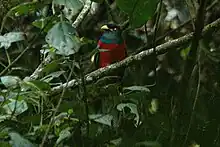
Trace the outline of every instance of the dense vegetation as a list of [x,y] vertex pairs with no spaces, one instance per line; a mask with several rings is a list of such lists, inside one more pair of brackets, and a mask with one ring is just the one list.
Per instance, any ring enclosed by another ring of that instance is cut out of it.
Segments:
[[[1,32],[0,42],[0,146],[4,147],[61,146],[109,147],[120,146],[173,147],[186,146],[197,147],[220,147],[220,115],[219,111],[220,99],[220,7],[219,0],[106,0],[28,0],[24,1],[18,0],[2,0],[0,4]],[[94,53],[100,34],[100,26],[109,22],[113,22],[123,28],[122,36],[126,40],[129,57],[122,61],[100,69],[96,70],[90,59]],[[121,83],[115,82],[110,73],[126,66],[126,70]]]

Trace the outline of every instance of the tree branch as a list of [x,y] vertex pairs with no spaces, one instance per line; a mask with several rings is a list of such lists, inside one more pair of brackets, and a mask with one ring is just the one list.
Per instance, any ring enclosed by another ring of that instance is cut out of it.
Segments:
[[87,0],[84,6],[84,7],[80,13],[77,17],[75,21],[73,22],[72,26],[76,28],[78,27],[88,13],[91,7],[92,3],[92,1],[91,0]]
[[[153,48],[146,50],[139,53],[135,55],[131,56],[128,57],[120,62],[107,66],[107,67],[96,70],[90,73],[85,76],[85,84],[88,84],[93,82],[107,75],[111,72],[116,71],[118,68],[127,67],[133,63],[139,61],[143,60],[146,57],[153,54]],[[186,35],[177,39],[173,40],[157,46],[156,49],[157,54],[162,54],[168,51],[168,49],[178,47],[188,42],[192,39],[193,35],[193,33],[190,33]],[[208,25],[204,28],[202,32],[202,36],[211,31],[213,32],[214,30],[219,28],[220,26],[220,18]],[[74,87],[78,86],[81,82],[81,80],[76,79],[72,79],[68,84],[68,87]],[[52,88],[51,94],[59,93],[62,89],[62,88],[66,86],[66,83],[62,84],[62,85]]]
[[[73,27],[77,28],[86,16],[88,13],[91,7],[92,2],[90,1],[92,0],[87,0],[85,3],[85,4],[82,10],[79,14],[76,19],[72,24]],[[47,56],[44,62],[40,64],[37,68],[33,73],[31,76],[23,78],[25,79],[23,80],[28,80],[26,81],[38,79],[40,75],[43,70],[44,65],[50,63],[52,59],[52,57],[51,56]]]

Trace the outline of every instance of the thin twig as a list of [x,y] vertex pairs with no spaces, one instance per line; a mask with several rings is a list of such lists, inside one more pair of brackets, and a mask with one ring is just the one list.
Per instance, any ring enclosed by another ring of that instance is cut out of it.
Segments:
[[40,147],[44,147],[43,146],[47,138],[48,134],[53,122],[54,122],[54,117],[55,119],[56,113],[57,113],[63,99],[65,93],[68,86],[68,84],[72,75],[74,70],[74,66],[75,62],[73,62],[72,65],[72,67],[69,75],[67,81],[66,87],[63,88],[60,98],[54,112],[52,117],[48,125],[48,127],[45,133],[41,143]]

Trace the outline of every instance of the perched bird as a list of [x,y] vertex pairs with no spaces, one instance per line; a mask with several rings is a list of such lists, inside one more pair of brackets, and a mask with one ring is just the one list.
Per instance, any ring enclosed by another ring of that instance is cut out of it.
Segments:
[[[100,68],[105,67],[109,65],[122,60],[126,58],[127,57],[127,53],[125,41],[123,40],[122,35],[121,36],[122,31],[119,26],[118,26],[114,24],[106,24],[101,27],[101,29],[103,32],[98,42],[97,49],[99,50],[92,56],[91,60],[95,65],[97,69]],[[119,76],[119,78],[122,78],[124,74],[124,69],[121,69],[113,73],[114,76]]]

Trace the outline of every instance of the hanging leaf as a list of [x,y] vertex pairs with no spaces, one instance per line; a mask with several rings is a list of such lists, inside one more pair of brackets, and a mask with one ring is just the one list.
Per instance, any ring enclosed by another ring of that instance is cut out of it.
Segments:
[[129,15],[129,20],[131,27],[136,28],[141,26],[145,24],[147,20],[149,20],[153,15],[155,11],[157,6],[158,0],[116,0],[116,3],[121,10],[125,12]]
[[56,49],[57,49],[57,54],[65,55],[67,56],[75,53],[79,51],[80,45],[80,41],[78,37],[77,38],[77,33],[75,29],[69,23],[65,22],[59,22],[50,29],[46,37],[46,42]]
[[12,32],[5,34],[2,36],[0,36],[0,48],[5,47],[3,48],[8,49],[11,45],[11,43],[20,41],[24,40],[24,33],[22,32]]

